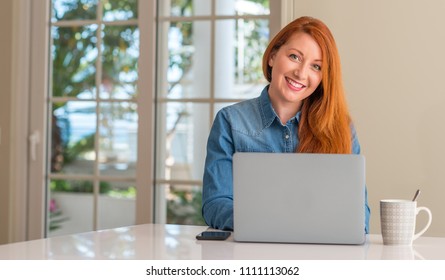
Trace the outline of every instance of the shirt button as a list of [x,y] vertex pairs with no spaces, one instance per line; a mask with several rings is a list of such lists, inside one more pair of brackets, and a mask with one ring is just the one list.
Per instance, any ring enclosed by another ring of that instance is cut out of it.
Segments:
[[289,135],[287,133],[285,136],[286,139],[289,139]]

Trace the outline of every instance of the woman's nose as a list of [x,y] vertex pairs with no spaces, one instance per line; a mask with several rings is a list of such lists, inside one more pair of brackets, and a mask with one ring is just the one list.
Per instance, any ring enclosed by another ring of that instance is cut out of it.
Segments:
[[294,71],[294,75],[301,80],[302,80],[306,79],[308,70],[306,65],[302,63],[303,64],[297,64],[297,65]]

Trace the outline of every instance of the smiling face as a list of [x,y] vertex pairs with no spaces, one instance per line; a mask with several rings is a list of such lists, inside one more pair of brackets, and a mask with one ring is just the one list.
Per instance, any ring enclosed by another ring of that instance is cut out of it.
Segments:
[[299,32],[292,35],[285,44],[281,46],[279,50],[271,55],[268,62],[269,66],[272,68],[269,92],[272,103],[275,109],[278,107],[291,105],[295,106],[296,112],[300,109],[302,101],[313,93],[319,85],[322,79],[322,53],[320,48],[316,41],[309,35],[303,32]]

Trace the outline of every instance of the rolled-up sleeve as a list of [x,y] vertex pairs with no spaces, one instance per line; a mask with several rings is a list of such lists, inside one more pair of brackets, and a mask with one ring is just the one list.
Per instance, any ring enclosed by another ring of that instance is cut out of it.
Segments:
[[216,116],[210,132],[207,144],[207,154],[205,164],[203,180],[203,191],[202,214],[207,224],[213,228],[227,230],[233,230],[233,185],[232,160],[234,151],[230,124],[223,109]]

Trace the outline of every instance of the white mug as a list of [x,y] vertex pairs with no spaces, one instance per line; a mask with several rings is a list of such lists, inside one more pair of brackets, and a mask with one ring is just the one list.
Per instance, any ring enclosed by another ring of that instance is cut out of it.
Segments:
[[[389,200],[380,200],[380,207],[381,229],[384,245],[412,245],[412,242],[425,233],[431,224],[432,218],[432,212],[426,207],[417,207],[417,201],[405,200],[398,200],[393,199]],[[416,219],[417,214],[423,210],[428,214],[429,218],[425,227],[417,233],[415,233]]]

